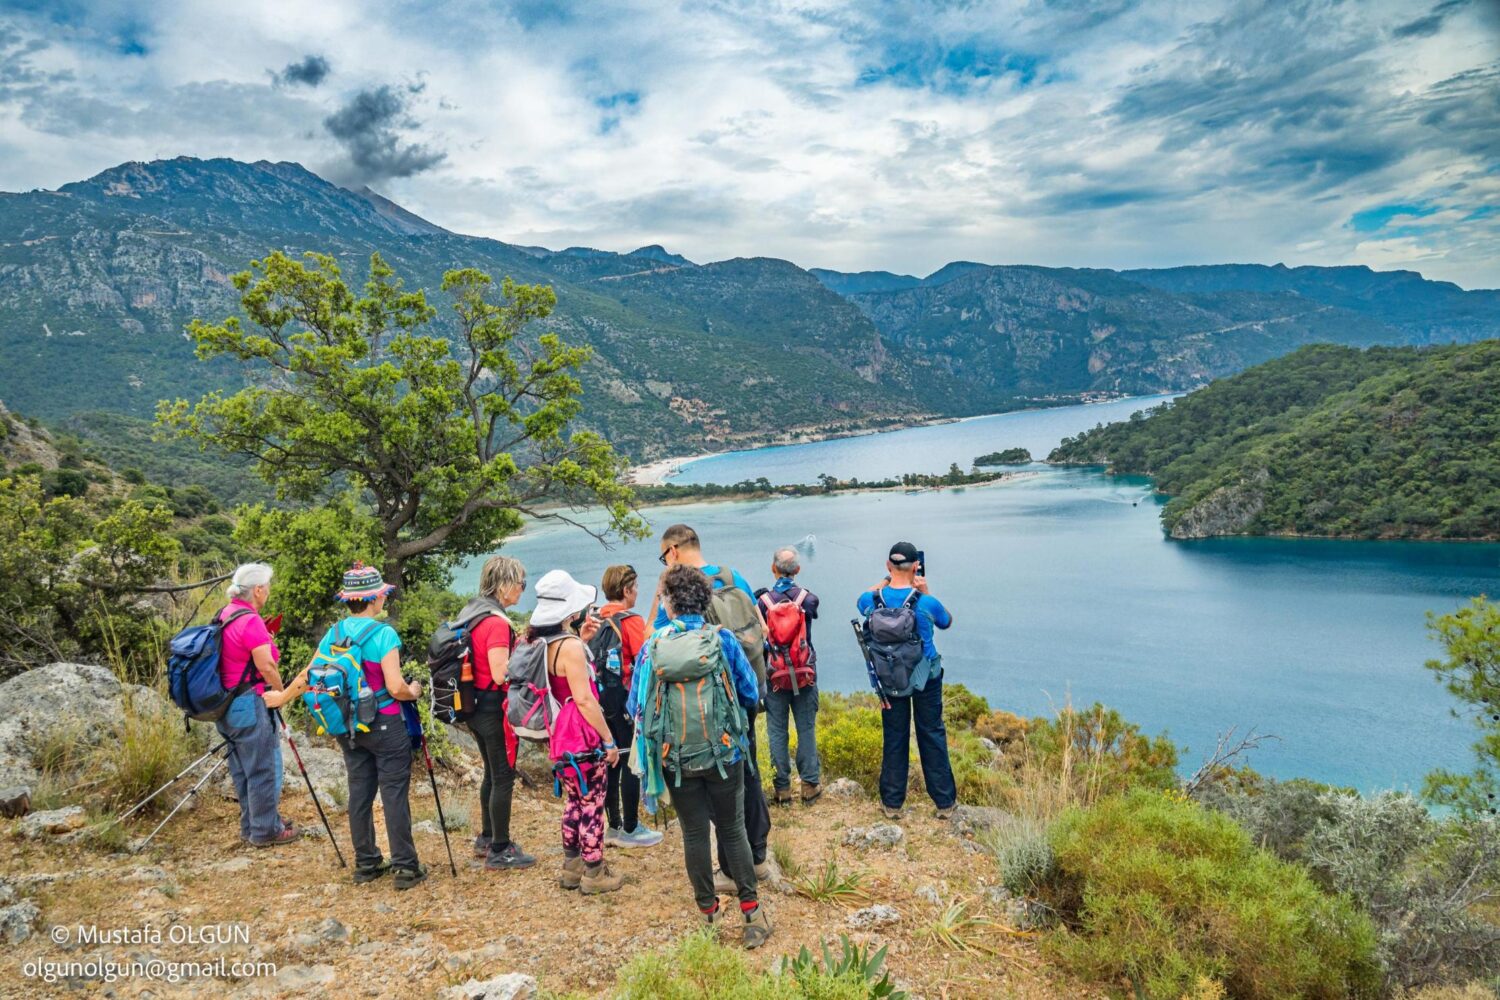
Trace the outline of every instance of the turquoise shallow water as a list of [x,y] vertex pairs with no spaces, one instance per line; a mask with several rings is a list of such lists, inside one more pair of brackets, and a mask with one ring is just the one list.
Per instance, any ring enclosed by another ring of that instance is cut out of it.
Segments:
[[[1415,786],[1434,767],[1465,767],[1470,725],[1450,716],[1451,700],[1421,666],[1437,649],[1424,632],[1425,613],[1450,611],[1475,593],[1500,593],[1500,546],[1231,538],[1182,544],[1164,539],[1146,482],[1039,467],[1034,475],[1010,484],[939,492],[863,494],[661,508],[646,512],[657,529],[681,519],[700,530],[708,557],[732,564],[758,585],[768,582],[771,552],[778,544],[797,543],[804,554],[804,582],[823,597],[826,612],[814,631],[824,687],[854,691],[866,683],[848,625],[856,595],[878,577],[890,542],[906,537],[927,550],[933,591],[953,610],[957,624],[939,637],[949,681],[963,682],[1003,708],[1038,715],[1065,701],[1109,703],[1151,731],[1165,730],[1191,748],[1183,763],[1192,766],[1230,724],[1281,736],[1253,759],[1255,766],[1278,777],[1304,776],[1365,789]],[[871,437],[746,453],[695,463],[683,472],[688,481],[732,481],[764,474],[778,482],[822,473],[867,478],[946,466],[992,449],[1021,443],[1041,455],[1059,438],[1097,423],[1107,407],[1092,406],[1014,414],[878,436],[881,456],[925,454],[929,464],[870,467]],[[611,562],[630,561],[641,571],[648,594],[658,571],[654,539],[608,551],[576,529],[538,525],[505,547],[536,575],[558,565],[594,583]],[[478,562],[461,570],[456,586],[473,589]],[[699,479],[712,463],[733,474]],[[975,425],[992,434],[976,449]]]

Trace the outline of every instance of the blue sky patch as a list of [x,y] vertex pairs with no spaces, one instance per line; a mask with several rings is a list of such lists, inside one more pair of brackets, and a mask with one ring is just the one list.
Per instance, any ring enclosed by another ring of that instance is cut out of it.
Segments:
[[1405,203],[1393,203],[1358,212],[1351,216],[1348,225],[1356,232],[1365,233],[1376,232],[1386,227],[1392,219],[1398,216],[1410,216],[1418,218],[1433,214],[1437,209],[1431,206]]
[[949,46],[931,42],[899,41],[887,45],[876,63],[863,69],[856,80],[858,85],[865,86],[887,83],[906,88],[925,88],[952,95],[962,95],[997,77],[1011,75],[1022,89],[1036,84],[1052,82],[1054,76],[1042,73],[1047,60],[1040,54],[1008,50],[971,41]]

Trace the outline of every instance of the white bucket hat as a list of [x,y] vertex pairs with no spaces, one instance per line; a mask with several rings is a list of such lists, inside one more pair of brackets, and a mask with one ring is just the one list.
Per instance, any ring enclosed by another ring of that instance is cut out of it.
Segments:
[[530,618],[530,624],[540,627],[557,625],[568,620],[595,602],[598,588],[578,583],[566,571],[558,569],[548,572],[537,580],[533,588],[537,596],[537,605]]

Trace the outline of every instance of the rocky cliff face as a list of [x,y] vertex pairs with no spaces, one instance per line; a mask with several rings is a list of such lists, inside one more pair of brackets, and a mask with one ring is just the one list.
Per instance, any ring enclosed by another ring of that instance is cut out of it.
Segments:
[[1179,514],[1168,531],[1172,538],[1181,540],[1245,534],[1265,508],[1265,486],[1270,480],[1269,472],[1261,468],[1239,483],[1221,487]]

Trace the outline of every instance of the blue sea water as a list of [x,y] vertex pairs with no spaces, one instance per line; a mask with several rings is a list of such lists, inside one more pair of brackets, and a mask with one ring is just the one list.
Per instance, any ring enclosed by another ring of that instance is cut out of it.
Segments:
[[[1424,628],[1427,613],[1452,611],[1474,595],[1500,593],[1500,545],[1262,539],[1170,542],[1159,528],[1159,503],[1144,480],[1107,477],[1098,471],[1034,467],[1013,483],[939,491],[866,493],[657,508],[646,512],[656,531],[677,520],[692,524],[704,539],[706,556],[738,568],[756,585],[769,584],[772,550],[793,543],[804,555],[803,582],[823,597],[824,614],[813,631],[825,689],[863,690],[866,678],[848,624],[857,594],[878,580],[889,544],[906,538],[927,551],[932,590],[955,614],[955,626],[938,637],[948,681],[965,683],[999,707],[1030,715],[1102,700],[1151,732],[1164,731],[1189,747],[1183,765],[1190,769],[1228,727],[1279,735],[1250,761],[1265,774],[1308,777],[1367,790],[1416,787],[1434,767],[1466,768],[1472,724],[1451,716],[1452,701],[1422,665],[1439,651]],[[685,467],[680,480],[732,482],[764,475],[774,482],[811,481],[820,473],[873,479],[909,471],[940,471],[988,451],[1022,444],[1041,457],[1061,438],[1159,399],[1001,415],[859,438],[725,455]],[[504,549],[526,563],[533,579],[554,566],[596,583],[608,564],[623,561],[637,566],[649,596],[659,569],[654,538],[608,550],[574,527],[535,524]],[[457,587],[474,588],[479,562],[460,571]]]

